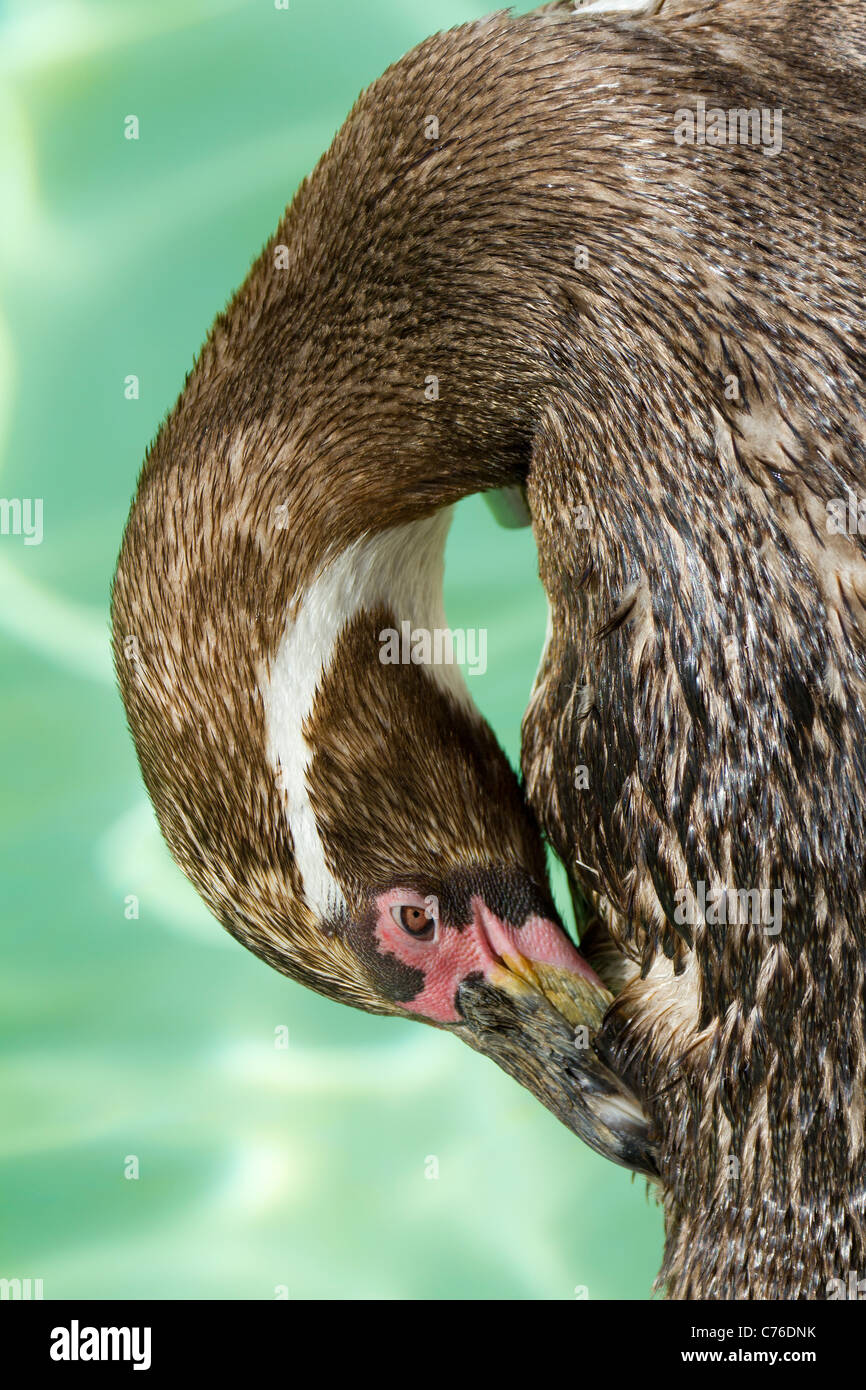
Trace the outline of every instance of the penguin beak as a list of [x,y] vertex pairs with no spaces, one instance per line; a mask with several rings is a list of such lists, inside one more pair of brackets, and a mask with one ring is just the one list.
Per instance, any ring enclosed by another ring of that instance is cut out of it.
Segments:
[[499,920],[483,904],[475,903],[474,929],[482,933],[490,955],[483,971],[468,976],[457,989],[457,1007],[463,1020],[456,1030],[471,1047],[485,1054],[528,1089],[573,1132],[596,1151],[615,1162],[651,1177],[658,1176],[650,1126],[636,1099],[596,1053],[592,1041],[613,998],[555,922],[535,917],[516,930]]

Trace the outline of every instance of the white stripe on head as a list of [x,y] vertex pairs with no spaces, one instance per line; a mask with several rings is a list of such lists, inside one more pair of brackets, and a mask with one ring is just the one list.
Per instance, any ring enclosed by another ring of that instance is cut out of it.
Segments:
[[[327,563],[302,596],[293,621],[290,617],[263,687],[268,756],[284,793],[285,812],[293,841],[295,860],[303,880],[304,900],[322,919],[344,905],[343,893],[329,869],[310,800],[307,776],[314,752],[303,735],[303,725],[311,714],[322,678],[329,670],[338,640],[347,623],[362,611],[385,606],[399,623],[408,620],[413,628],[440,629],[446,627],[443,602],[444,549],[453,509],[447,506],[434,516],[359,539]],[[462,705],[475,709],[459,665],[450,663],[427,666],[428,675]]]
[[590,0],[590,3],[582,5],[575,3],[575,13],[579,16],[587,14],[614,12],[638,12],[646,9],[652,4],[654,0]]

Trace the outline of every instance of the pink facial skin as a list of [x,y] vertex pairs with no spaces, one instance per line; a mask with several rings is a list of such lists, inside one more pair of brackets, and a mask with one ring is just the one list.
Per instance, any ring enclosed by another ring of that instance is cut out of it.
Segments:
[[437,1023],[459,1022],[461,1017],[454,1006],[458,987],[469,975],[481,973],[485,978],[501,977],[505,955],[552,965],[579,974],[600,989],[604,986],[555,922],[540,916],[531,916],[517,929],[497,918],[478,895],[471,899],[472,919],[459,931],[436,920],[432,938],[426,940],[413,937],[395,919],[402,905],[436,913],[435,901],[407,889],[396,888],[381,894],[376,898],[377,916],[375,938],[380,952],[396,956],[404,964],[424,973],[424,988],[403,1006],[410,1011]]

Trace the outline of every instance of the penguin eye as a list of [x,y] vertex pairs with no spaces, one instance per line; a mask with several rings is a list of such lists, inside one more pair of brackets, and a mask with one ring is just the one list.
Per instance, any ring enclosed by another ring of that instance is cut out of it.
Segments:
[[396,923],[405,931],[415,939],[426,940],[432,939],[435,931],[435,920],[422,908],[409,904],[395,904],[391,909],[391,914]]

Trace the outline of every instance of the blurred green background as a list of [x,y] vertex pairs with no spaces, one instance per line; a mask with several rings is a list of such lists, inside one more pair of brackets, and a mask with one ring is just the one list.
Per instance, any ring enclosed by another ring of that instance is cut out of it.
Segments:
[[[0,1278],[43,1278],[45,1297],[273,1298],[280,1287],[291,1297],[548,1298],[647,1298],[661,1254],[661,1217],[641,1182],[593,1155],[503,1073],[447,1035],[413,1024],[364,1016],[319,998],[278,976],[221,933],[167,856],[142,789],[108,658],[107,605],[110,577],[141,458],[210,325],[363,87],[423,37],[495,7],[480,0],[293,0],[285,12],[269,1],[22,0],[0,5],[0,456],[3,497],[44,498],[43,544],[0,535],[2,686],[3,1000]],[[446,603],[452,624],[488,628],[488,673],[470,686],[513,759],[546,624],[531,535],[500,530],[477,497],[461,505],[450,541]],[[140,140],[124,139],[125,117],[139,117]],[[127,375],[140,377],[140,399],[124,398]],[[140,898],[139,919],[125,917],[128,894]],[[128,1156],[138,1157],[139,1179],[124,1177]],[[278,1027],[289,1028],[289,1048],[274,1047]]]

